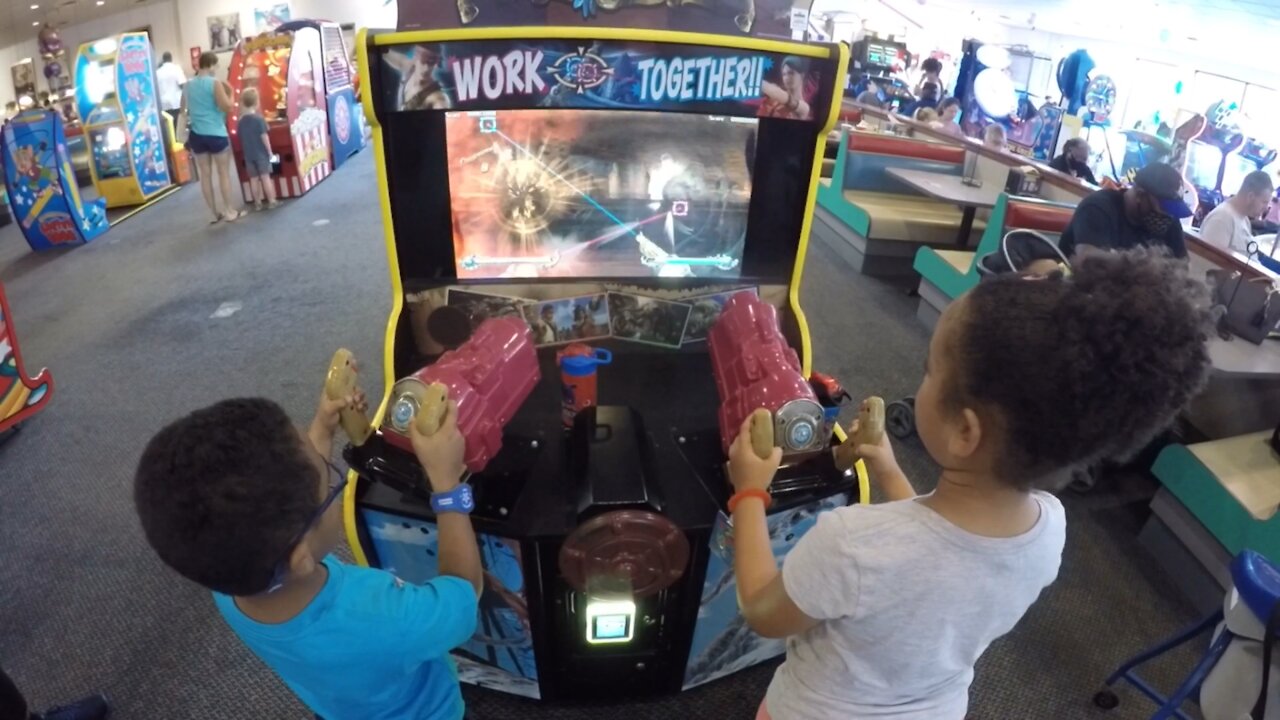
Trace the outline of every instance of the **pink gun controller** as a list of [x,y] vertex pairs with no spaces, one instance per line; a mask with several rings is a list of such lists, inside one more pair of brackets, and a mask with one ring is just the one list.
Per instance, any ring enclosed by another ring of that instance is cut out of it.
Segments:
[[774,445],[781,446],[784,456],[808,453],[824,448],[829,440],[824,434],[824,411],[807,379],[803,376],[798,355],[787,343],[780,330],[776,308],[751,293],[737,293],[730,298],[708,337],[710,358],[720,400],[719,423],[723,446],[726,454],[746,417],[753,416],[752,432],[753,446],[761,457],[767,457]]
[[464,460],[469,471],[480,472],[501,448],[503,430],[540,379],[540,371],[535,348],[527,325],[518,318],[494,318],[484,322],[464,345],[442,355],[436,362],[397,382],[392,389],[388,415],[381,429],[389,443],[411,453],[413,448],[408,434],[410,423],[417,422],[420,431],[429,434],[438,429],[449,398],[458,405],[458,426],[466,445]]

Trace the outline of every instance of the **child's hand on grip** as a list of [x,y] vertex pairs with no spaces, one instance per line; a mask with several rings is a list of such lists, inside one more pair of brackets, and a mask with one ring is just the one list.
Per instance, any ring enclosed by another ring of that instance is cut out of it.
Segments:
[[447,492],[458,485],[465,471],[464,459],[465,449],[465,441],[457,426],[458,410],[456,402],[449,399],[439,429],[428,435],[419,430],[418,423],[410,423],[409,434],[416,456],[427,473],[429,483],[433,492]]
[[737,436],[729,449],[729,479],[736,492],[752,489],[764,490],[768,489],[779,467],[782,456],[782,449],[774,446],[768,458],[760,458],[752,446],[752,417],[748,416],[744,421]]
[[347,409],[355,410],[360,413],[367,413],[368,403],[363,390],[356,389],[353,393],[335,398],[330,398],[327,390],[321,393],[312,425],[331,435],[335,433],[340,421],[340,411]]
[[[887,433],[881,431],[878,442],[859,444],[854,449],[855,454],[862,459],[874,476],[890,470],[898,470],[898,464]],[[848,429],[848,435],[853,438],[859,434],[860,420],[854,420]]]

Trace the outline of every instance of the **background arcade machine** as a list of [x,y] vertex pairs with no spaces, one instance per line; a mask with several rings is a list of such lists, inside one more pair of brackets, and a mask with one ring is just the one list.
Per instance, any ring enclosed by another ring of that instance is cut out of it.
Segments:
[[[312,188],[363,146],[363,110],[356,108],[347,51],[339,26],[328,22],[305,20],[284,24],[275,31],[248,38],[237,45],[229,64],[228,77],[236,101],[245,87],[256,87],[259,92],[259,111],[268,124],[271,150],[280,159],[273,175],[279,197],[299,197]],[[236,129],[238,114],[228,114],[228,124],[245,201],[253,200]]]
[[902,108],[915,100],[910,90],[897,76],[907,67],[910,54],[905,42],[898,41],[892,36],[886,39],[872,34],[853,43],[850,52],[849,80],[845,89],[849,97],[856,98],[866,87],[866,78],[876,82],[882,102],[888,108]]
[[[429,388],[442,381],[459,405],[485,577],[479,631],[458,653],[462,680],[546,700],[676,693],[778,655],[784,648],[747,630],[737,610],[726,515],[725,443],[755,407],[773,410],[775,438],[788,450],[768,520],[776,551],[784,554],[813,523],[815,512],[851,502],[855,481],[833,463],[826,411],[807,382],[811,341],[797,298],[825,134],[834,124],[847,59],[842,46],[754,39],[745,32],[786,34],[787,9],[751,5],[756,14],[665,3],[611,10],[560,2],[400,3],[401,24],[445,29],[360,35],[359,62],[385,212],[393,307],[388,324],[384,376],[388,388],[373,434],[344,453],[358,477],[344,496],[349,539],[358,559],[420,583],[436,573],[434,518],[420,469],[405,448],[404,430],[440,403]],[[613,357],[598,369],[598,403],[564,415],[561,374],[605,350]],[[483,23],[530,23],[527,28],[488,28]]]
[[86,200],[81,196],[64,133],[62,116],[55,110],[31,109],[19,114],[4,125],[2,147],[5,187],[19,227],[31,248],[37,251],[85,244],[107,230],[106,202],[101,198]]
[[4,290],[3,284],[0,284],[0,445],[11,439],[21,423],[41,411],[51,398],[53,391],[53,380],[48,370],[42,369],[32,377],[26,372],[14,328],[12,316]]
[[1258,139],[1250,137],[1246,138],[1237,152],[1229,156],[1224,173],[1222,187],[1224,193],[1229,197],[1239,191],[1245,176],[1252,172],[1265,169],[1275,161],[1277,156],[1277,150]]
[[321,54],[323,70],[318,76],[322,83],[328,119],[331,156],[335,171],[365,145],[364,132],[365,123],[363,109],[357,102],[354,85],[354,71],[351,61],[351,49],[340,26],[333,22],[313,20],[297,20],[281,25],[277,32],[297,32],[305,28],[315,29],[320,35]]
[[[177,189],[171,182],[154,84],[153,53],[146,32],[133,32],[80,45],[76,63],[76,93],[78,110],[87,140],[93,184],[109,209],[149,204]],[[113,220],[122,220],[134,210]]]
[[1233,102],[1217,101],[1206,110],[1204,130],[1188,146],[1185,176],[1195,188],[1199,202],[1194,219],[1196,226],[1223,198],[1223,182],[1232,154],[1244,144],[1245,139],[1238,123],[1238,106]]
[[1047,60],[1021,49],[985,44],[973,39],[965,41],[956,80],[955,95],[962,103],[961,127],[965,135],[980,140],[988,124],[999,124],[1005,127],[1010,150],[1026,156],[1044,160],[1051,159],[1055,150],[1063,112],[1056,104],[1045,102],[1038,110],[1027,88],[1034,73],[1048,71]]

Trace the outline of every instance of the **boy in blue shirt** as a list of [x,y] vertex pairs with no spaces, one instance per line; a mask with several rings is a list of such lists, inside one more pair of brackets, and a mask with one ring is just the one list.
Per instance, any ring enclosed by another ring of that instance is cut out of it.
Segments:
[[[214,591],[215,603],[232,629],[314,713],[326,720],[428,719],[459,720],[465,708],[448,651],[464,643],[475,631],[482,574],[477,544],[468,515],[460,512],[438,513],[440,576],[422,586],[406,583],[386,571],[346,565],[330,555],[344,539],[340,497],[348,478],[329,462],[341,408],[364,408],[364,397],[356,395],[335,402],[323,397],[308,431],[301,434],[279,405],[264,399],[232,399],[189,414],[160,431],[145,448],[135,478],[135,504],[147,539],[162,560],[185,577]],[[463,477],[464,442],[456,426],[456,406],[450,403],[442,428],[429,438],[414,431],[412,442],[434,492],[449,492]]]

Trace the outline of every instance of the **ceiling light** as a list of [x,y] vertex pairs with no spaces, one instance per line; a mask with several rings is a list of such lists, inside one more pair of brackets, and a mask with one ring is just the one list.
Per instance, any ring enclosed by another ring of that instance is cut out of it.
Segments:
[[36,10],[39,9],[39,5],[38,4],[34,4],[30,6],[31,11],[32,10]]
[[105,0],[97,0],[96,4],[97,6],[101,6],[105,4]]
[[37,21],[32,23],[32,26],[38,26],[41,24]]

